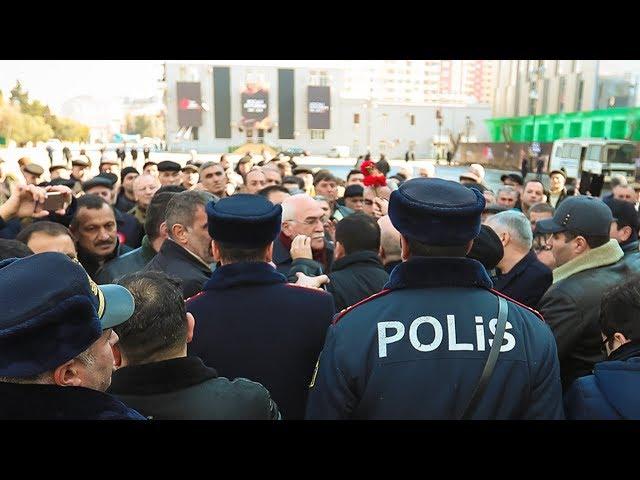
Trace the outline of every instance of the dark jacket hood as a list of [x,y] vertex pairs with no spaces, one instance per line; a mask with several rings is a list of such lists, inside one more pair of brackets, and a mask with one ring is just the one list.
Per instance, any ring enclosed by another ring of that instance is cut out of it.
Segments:
[[631,342],[620,347],[611,354],[609,360],[597,364],[594,369],[594,374],[600,389],[607,400],[623,418],[632,419],[640,419],[640,388],[635,387],[640,384],[640,342]]

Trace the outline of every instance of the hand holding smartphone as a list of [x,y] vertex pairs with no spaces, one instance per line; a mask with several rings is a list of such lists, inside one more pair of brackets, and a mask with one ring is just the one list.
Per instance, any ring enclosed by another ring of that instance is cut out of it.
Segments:
[[53,191],[49,191],[47,194],[46,199],[43,205],[43,210],[47,210],[49,212],[54,212],[64,208],[64,196],[62,192]]

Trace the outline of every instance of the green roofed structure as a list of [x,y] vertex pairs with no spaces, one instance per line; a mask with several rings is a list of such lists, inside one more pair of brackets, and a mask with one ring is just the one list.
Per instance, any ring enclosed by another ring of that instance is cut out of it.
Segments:
[[506,142],[510,143],[519,142],[552,142],[558,139],[588,137],[592,138],[623,139],[634,141],[640,141],[640,108],[613,108],[611,109],[542,115],[534,115],[522,117],[496,118],[485,120],[492,142]]

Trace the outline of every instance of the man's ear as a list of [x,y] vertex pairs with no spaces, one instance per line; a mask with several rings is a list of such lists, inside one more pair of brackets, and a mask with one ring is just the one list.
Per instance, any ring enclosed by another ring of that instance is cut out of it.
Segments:
[[401,248],[401,257],[402,261],[407,261],[409,258],[411,254],[409,245],[407,241],[403,235],[400,236]]
[[265,260],[267,263],[272,262],[273,256],[273,241],[269,246],[266,251]]
[[162,222],[159,227],[159,237],[165,239],[168,237],[168,232],[166,222]]
[[346,254],[344,247],[339,241],[336,241],[334,249],[334,257],[333,255],[334,260],[337,260],[345,256]]
[[174,224],[171,229],[170,235],[172,239],[176,240],[179,244],[186,244],[186,238],[187,230],[183,225],[179,224]]
[[380,259],[384,260],[386,256],[386,254],[382,245],[380,245],[378,254],[380,258]]
[[466,247],[466,254],[467,256],[470,252],[472,248],[474,243],[474,239],[473,239],[471,240],[470,240]]
[[194,329],[195,327],[195,319],[193,315],[187,311],[186,315],[187,331],[187,343],[189,343],[192,341]]
[[293,237],[291,229],[290,222],[288,221],[284,221],[281,226],[281,230],[287,237],[291,238]]
[[122,357],[122,353],[118,343],[115,343],[117,344],[111,346],[114,358],[114,365],[117,369],[125,366],[127,366],[123,364]]
[[56,385],[65,387],[68,386],[79,387],[82,383],[78,370],[78,362],[74,359],[73,359],[57,367],[54,371],[53,378]]
[[217,243],[213,240],[211,241],[212,249],[212,253],[214,261],[215,263],[220,262],[221,259],[220,250]]

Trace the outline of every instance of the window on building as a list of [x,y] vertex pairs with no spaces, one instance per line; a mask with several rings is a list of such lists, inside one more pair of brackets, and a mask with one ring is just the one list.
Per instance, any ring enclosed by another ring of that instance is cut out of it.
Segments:
[[578,74],[578,86],[577,93],[576,106],[575,111],[581,111],[582,107],[583,97],[584,81],[582,77],[582,74]]
[[360,123],[360,114],[358,113],[354,113],[353,122],[355,125],[359,125]]
[[566,84],[566,80],[565,76],[560,76],[559,83],[559,89],[558,108],[558,112],[561,113],[565,111],[565,104]]
[[410,124],[411,126],[415,126],[415,116],[414,114],[410,114]]
[[325,130],[316,129],[312,129],[311,131],[310,129],[310,136],[311,140],[324,140],[325,138]]
[[549,90],[549,79],[547,78],[543,80],[542,95],[541,94],[542,101],[542,113],[543,115],[547,113],[548,92]]
[[192,133],[191,131],[192,137],[192,139],[195,141],[199,140],[198,129],[198,127],[192,127]]

